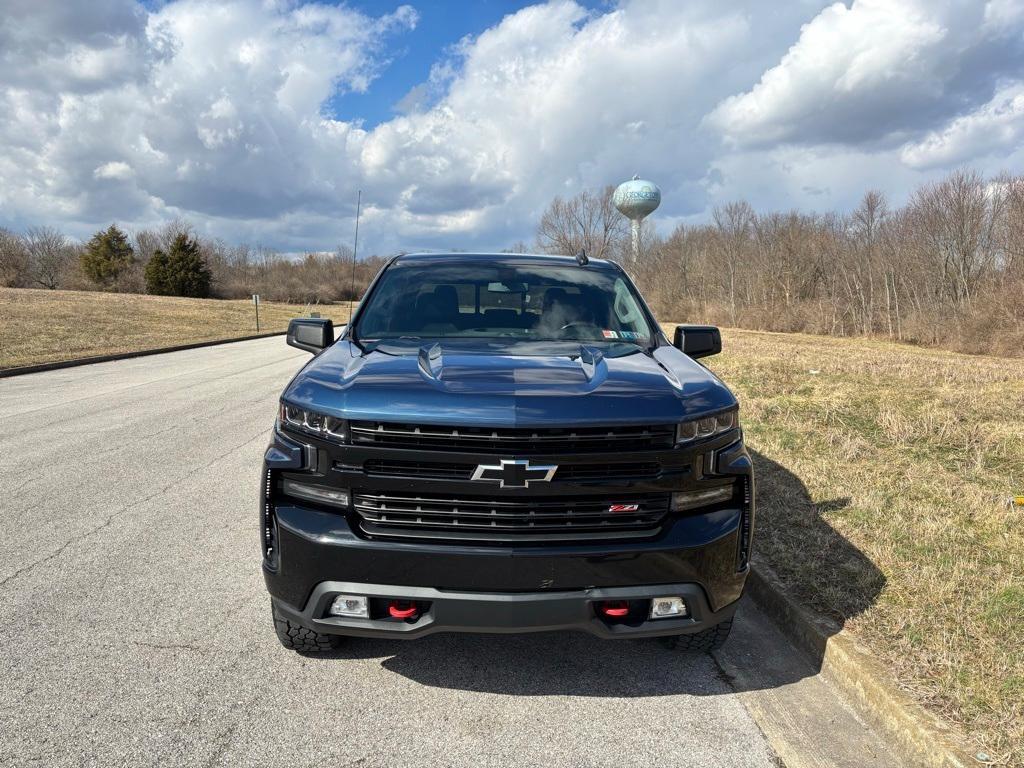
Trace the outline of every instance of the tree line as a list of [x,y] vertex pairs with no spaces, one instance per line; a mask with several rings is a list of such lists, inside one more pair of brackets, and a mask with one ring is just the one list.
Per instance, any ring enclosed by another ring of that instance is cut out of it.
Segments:
[[849,336],[874,336],[965,351],[1013,356],[1024,354],[1024,177],[1001,175],[987,180],[974,171],[961,170],[916,189],[904,206],[894,207],[878,191],[868,191],[851,213],[809,213],[798,211],[758,213],[746,202],[736,201],[715,208],[707,223],[682,224],[662,238],[645,228],[639,262],[630,265],[628,222],[611,206],[612,187],[554,201],[543,214],[537,233],[537,247],[544,252],[574,253],[584,247],[590,255],[611,258],[627,265],[659,318],[766,330]]
[[186,221],[175,220],[156,230],[145,229],[129,234],[112,224],[83,243],[76,243],[53,227],[31,227],[19,234],[0,227],[0,286],[49,289],[94,290],[207,298],[238,299],[257,293],[265,300],[298,303],[328,303],[358,298],[385,260],[376,256],[360,259],[353,265],[352,250],[342,247],[331,253],[307,253],[295,259],[270,249],[243,244],[235,245],[198,236]]
[[[628,221],[611,204],[612,187],[583,191],[571,198],[554,198],[540,217],[533,244],[519,242],[507,250],[573,254],[584,248],[591,257],[615,259],[628,267],[659,318],[776,331],[796,331],[843,336],[876,336],[967,351],[1020,356],[1024,351],[1024,177],[1003,175],[988,179],[973,171],[961,170],[916,189],[904,205],[894,207],[877,191],[867,191],[853,212],[756,212],[747,202],[735,201],[716,207],[707,222],[680,225],[662,237],[645,224],[639,261],[631,263]],[[376,256],[353,261],[350,248],[290,257],[269,249],[199,237],[186,221],[173,221],[158,229],[125,233],[113,224],[79,245],[51,227],[32,227],[21,233],[0,228],[0,286],[61,288],[242,299],[258,292],[265,300],[325,304],[359,297],[386,259]]]

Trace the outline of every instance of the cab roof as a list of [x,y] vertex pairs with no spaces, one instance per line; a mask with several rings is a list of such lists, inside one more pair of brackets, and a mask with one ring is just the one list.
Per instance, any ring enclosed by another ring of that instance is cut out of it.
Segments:
[[399,255],[395,260],[395,264],[422,264],[489,263],[505,265],[535,265],[568,266],[580,268],[617,269],[615,263],[608,260],[590,258],[585,267],[581,267],[574,256],[542,254],[436,252],[423,252]]

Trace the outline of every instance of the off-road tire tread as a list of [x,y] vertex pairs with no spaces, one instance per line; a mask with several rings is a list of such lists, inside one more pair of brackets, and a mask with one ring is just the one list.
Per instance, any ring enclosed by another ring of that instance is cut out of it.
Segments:
[[279,614],[276,607],[272,605],[272,612],[275,630],[278,638],[283,646],[300,653],[316,654],[329,652],[336,649],[340,646],[342,638],[338,636],[319,633],[313,630],[293,623]]
[[684,652],[709,652],[721,648],[725,643],[730,633],[733,620],[730,618],[708,629],[695,633],[678,635],[665,638],[666,644],[670,648]]

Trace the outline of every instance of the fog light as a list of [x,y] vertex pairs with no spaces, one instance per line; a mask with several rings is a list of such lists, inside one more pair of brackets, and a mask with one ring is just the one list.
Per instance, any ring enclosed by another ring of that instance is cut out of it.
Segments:
[[328,614],[334,616],[369,618],[368,601],[365,596],[349,595],[336,595],[329,608]]
[[347,507],[349,503],[349,491],[345,489],[303,483],[285,478],[282,482],[282,491],[287,495],[334,506]]
[[672,493],[671,504],[672,511],[681,511],[706,506],[731,500],[734,493],[734,484],[714,488],[691,491],[676,492]]
[[688,611],[684,600],[680,597],[659,597],[652,599],[651,605],[650,618],[653,619],[673,617],[684,617],[688,615]]

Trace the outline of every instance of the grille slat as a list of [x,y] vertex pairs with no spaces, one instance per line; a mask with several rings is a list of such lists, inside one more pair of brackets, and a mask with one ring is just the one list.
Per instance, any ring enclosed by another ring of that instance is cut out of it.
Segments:
[[655,531],[648,529],[570,531],[566,533],[559,531],[540,531],[532,529],[512,531],[449,528],[444,530],[429,528],[416,529],[380,526],[366,520],[361,526],[363,532],[375,538],[442,540],[448,542],[464,542],[474,544],[546,544],[555,541],[566,541],[579,542],[601,540],[632,540],[649,538]]
[[476,464],[466,464],[435,462],[421,462],[378,460],[371,460],[364,463],[363,468],[366,473],[374,475],[442,479],[469,480],[476,467]]
[[[410,461],[374,459],[364,463],[363,468],[368,474],[380,476],[407,477],[434,479],[469,480],[476,468],[476,464],[433,462],[418,462]],[[632,463],[616,463],[576,464],[560,465],[553,479],[555,481],[604,480],[609,481],[636,480],[656,477],[661,471],[661,465],[657,462],[634,462]]]
[[418,536],[429,530],[434,537],[446,531],[489,531],[563,534],[568,538],[596,532],[656,531],[668,511],[668,494],[660,494],[616,500],[614,504],[637,504],[638,510],[626,512],[610,512],[608,499],[573,497],[565,499],[547,497],[536,499],[499,499],[479,497],[454,498],[432,495],[410,495],[355,492],[354,506],[362,521],[364,532],[374,534],[385,528],[393,535]]
[[[414,517],[434,517],[440,522],[457,521],[464,518],[471,521],[476,519],[529,523],[550,521],[567,524],[576,521],[586,522],[590,521],[604,523],[611,520],[605,512],[575,513],[533,513],[521,514],[493,511],[472,511],[463,509],[449,510],[432,507],[400,508],[382,505],[377,507],[356,507],[360,514],[366,518],[381,519],[403,516]],[[650,514],[638,512],[615,513],[615,522],[626,522],[639,517],[650,518]]]
[[[608,507],[610,503],[606,497],[595,498],[570,496],[566,497],[546,497],[519,499],[512,498],[504,499],[470,496],[454,498],[431,494],[411,495],[358,491],[356,498],[364,503],[431,503],[436,505],[492,507],[501,507],[525,510],[549,508],[550,509],[571,509],[581,507]],[[654,508],[667,508],[667,494],[655,494],[657,495],[628,498],[614,503],[636,503]]]
[[560,465],[555,475],[554,480],[583,480],[598,479],[607,480],[640,479],[655,477],[661,472],[661,465],[657,462],[638,462],[636,463],[578,464]]
[[355,421],[349,424],[353,443],[410,447],[428,447],[443,450],[470,450],[480,452],[536,452],[583,451],[604,452],[666,448],[671,447],[675,437],[675,426],[670,425],[541,429],[450,427],[433,425],[429,426],[411,424]]

